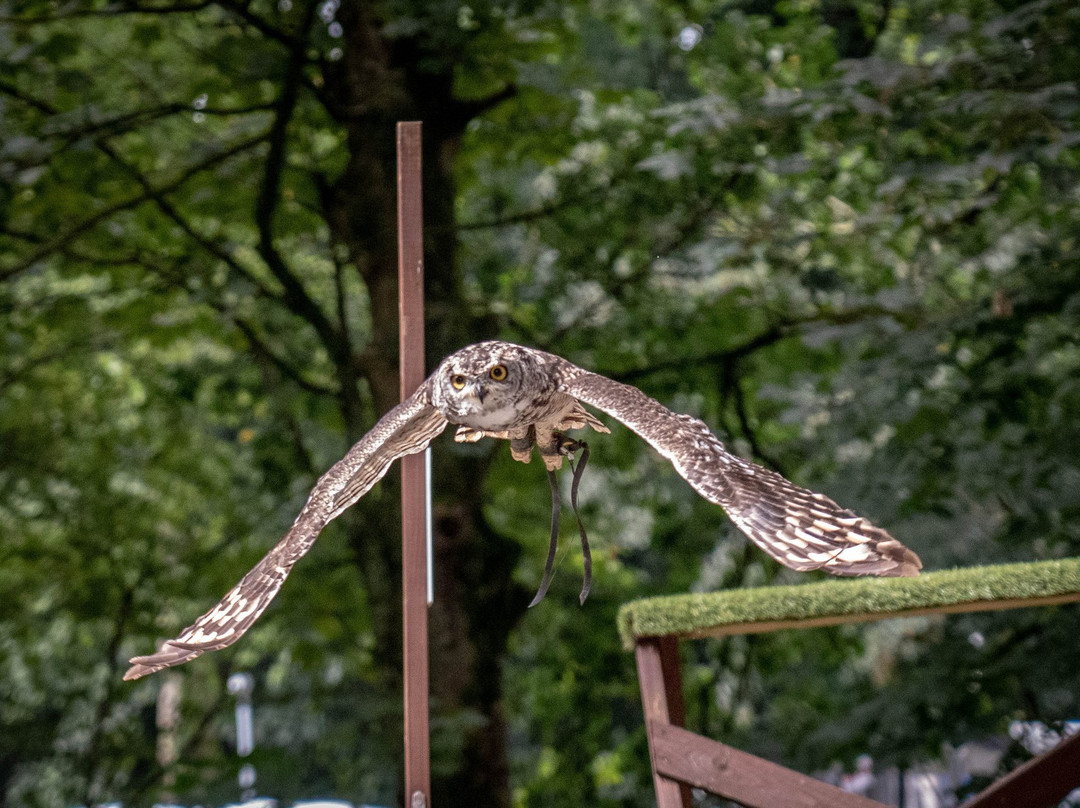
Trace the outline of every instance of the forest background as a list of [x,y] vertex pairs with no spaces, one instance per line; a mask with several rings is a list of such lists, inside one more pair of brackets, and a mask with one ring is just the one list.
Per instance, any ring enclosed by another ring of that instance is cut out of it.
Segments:
[[[397,401],[393,127],[398,120],[424,121],[428,359],[495,335],[553,351],[703,418],[736,450],[875,519],[936,568],[1076,554],[1080,545],[1080,9],[1073,0],[795,0],[579,1],[273,0],[2,1],[0,29],[0,805],[222,804],[238,797],[229,673],[254,673],[259,791],[283,800],[331,795],[357,802],[400,804],[400,626],[396,472],[325,533],[268,612],[239,644],[170,673],[123,684],[124,664],[210,607],[287,529],[315,479]],[[550,498],[540,469],[512,463],[505,445],[435,443],[437,601],[431,613],[435,804],[441,806],[650,806],[653,797],[632,659],[617,645],[615,609],[636,596],[791,581],[625,428],[596,439],[580,497],[597,555],[593,595],[579,608],[580,555],[564,548],[553,590],[537,609],[524,609],[542,573]],[[1076,611],[984,615],[703,642],[687,648],[690,725],[810,772],[868,751],[882,764],[909,765],[941,756],[942,746],[1001,733],[1010,720],[1077,718]],[[165,683],[179,696],[177,722],[158,727],[157,698]]]

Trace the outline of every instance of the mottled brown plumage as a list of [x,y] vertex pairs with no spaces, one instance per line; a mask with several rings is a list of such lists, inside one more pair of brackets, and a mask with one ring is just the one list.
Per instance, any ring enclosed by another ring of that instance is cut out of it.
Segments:
[[916,575],[921,567],[918,557],[883,530],[826,497],[790,483],[780,475],[730,454],[700,419],[674,413],[636,388],[584,370],[557,356],[506,342],[492,341],[469,346],[447,357],[413,395],[385,415],[353,448],[318,481],[292,527],[276,546],[211,610],[152,655],[133,658],[124,679],[133,679],[232,644],[253,624],[279,590],[292,566],[306,553],[326,524],[362,497],[399,457],[421,451],[450,423],[457,425],[456,441],[474,441],[486,437],[509,440],[514,458],[527,463],[535,445],[549,470],[560,468],[565,451],[564,430],[589,427],[605,433],[609,430],[582,405],[593,406],[627,425],[655,447],[704,498],[721,506],[740,529],[771,556],[795,570],[822,569],[837,575]]

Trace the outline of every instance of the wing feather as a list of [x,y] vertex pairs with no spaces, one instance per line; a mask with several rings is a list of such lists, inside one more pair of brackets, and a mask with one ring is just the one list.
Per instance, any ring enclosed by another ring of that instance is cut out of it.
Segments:
[[131,658],[131,667],[124,676],[125,680],[135,679],[161,669],[188,661],[207,651],[220,649],[232,644],[247,631],[276,595],[293,566],[310,548],[324,527],[360,498],[381,478],[397,458],[421,451],[446,427],[446,419],[430,404],[429,383],[424,383],[412,396],[390,411],[336,464],[320,478],[290,530],[267,554],[215,607],[201,616],[175,638],[164,643],[155,654]]
[[795,485],[780,475],[730,453],[701,420],[673,412],[632,386],[623,384],[559,360],[560,390],[615,417],[640,435],[674,466],[700,495],[724,508],[734,523],[762,549],[788,567],[802,571],[822,569],[837,575],[916,576],[922,564],[917,555],[878,527],[825,496]]

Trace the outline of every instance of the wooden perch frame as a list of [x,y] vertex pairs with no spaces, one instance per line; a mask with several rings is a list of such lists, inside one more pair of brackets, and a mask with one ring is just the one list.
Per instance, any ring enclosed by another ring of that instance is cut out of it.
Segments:
[[[917,615],[941,614],[1052,605],[1080,601],[1080,558],[926,573],[914,579],[864,579],[647,599],[624,605],[618,615],[624,643],[635,650],[658,808],[690,808],[692,786],[752,808],[883,808],[881,803],[861,797],[685,729],[678,641],[687,638],[815,627]],[[1010,773],[964,804],[963,808],[1054,808],[1080,783],[1080,732]]]

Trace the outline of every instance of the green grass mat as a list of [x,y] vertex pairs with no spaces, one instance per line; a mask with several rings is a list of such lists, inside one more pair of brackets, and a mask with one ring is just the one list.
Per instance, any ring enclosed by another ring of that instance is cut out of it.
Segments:
[[622,605],[617,619],[624,646],[632,649],[635,638],[673,634],[687,637],[737,633],[752,633],[790,627],[834,624],[929,612],[970,611],[1027,605],[1023,602],[1080,600],[1080,559],[1029,562],[926,572],[916,578],[875,578],[841,579],[798,585],[777,586],[647,598]]

